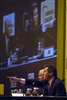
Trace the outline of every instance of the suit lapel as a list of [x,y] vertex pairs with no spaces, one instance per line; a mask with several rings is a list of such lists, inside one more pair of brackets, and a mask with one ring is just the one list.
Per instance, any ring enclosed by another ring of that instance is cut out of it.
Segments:
[[47,88],[48,83],[47,80],[44,84],[44,95],[48,95],[48,86]]
[[52,91],[54,84],[56,78],[54,78],[51,84],[49,92],[49,96],[52,92]]

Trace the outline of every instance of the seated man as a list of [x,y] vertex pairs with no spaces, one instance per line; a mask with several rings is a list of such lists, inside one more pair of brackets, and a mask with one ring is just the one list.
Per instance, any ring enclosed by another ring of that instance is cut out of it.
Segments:
[[52,65],[44,65],[44,81],[28,80],[30,79],[19,78],[7,77],[10,78],[10,81],[17,81],[23,84],[31,86],[32,85],[36,87],[41,87],[45,90],[44,91],[43,95],[46,96],[66,96],[66,90],[62,80],[57,77],[57,72],[56,67],[55,67]]

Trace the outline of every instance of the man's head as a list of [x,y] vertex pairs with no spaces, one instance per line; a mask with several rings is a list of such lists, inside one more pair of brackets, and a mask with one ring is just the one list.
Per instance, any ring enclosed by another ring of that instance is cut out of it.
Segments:
[[48,81],[50,81],[52,78],[57,76],[57,72],[56,68],[52,65],[44,65],[44,79]]
[[13,26],[11,21],[10,16],[6,18],[5,21],[5,29],[6,37],[8,37],[9,38],[12,33],[12,30]]
[[31,6],[30,11],[31,9],[30,14],[31,18],[31,22],[32,22],[34,27],[36,27],[38,24],[38,12],[37,3],[32,3]]
[[38,75],[38,80],[41,81],[45,78],[43,76],[44,74],[44,69],[40,69]]

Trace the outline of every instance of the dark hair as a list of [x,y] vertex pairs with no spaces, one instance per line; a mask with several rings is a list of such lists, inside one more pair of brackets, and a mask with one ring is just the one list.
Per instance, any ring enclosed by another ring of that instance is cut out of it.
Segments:
[[35,2],[31,4],[30,9],[30,16],[33,16],[33,10],[37,7],[37,3]]
[[53,72],[53,76],[57,77],[55,76],[57,76],[57,71],[56,66],[55,68],[53,64],[50,65],[48,64],[43,66],[45,67],[44,68],[48,67],[48,72],[50,72],[48,73]]

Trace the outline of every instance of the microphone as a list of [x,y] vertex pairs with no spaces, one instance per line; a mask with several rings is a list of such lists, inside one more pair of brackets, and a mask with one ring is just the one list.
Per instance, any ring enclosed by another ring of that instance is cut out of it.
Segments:
[[45,34],[46,32],[48,36],[53,40],[55,39],[46,31]]

